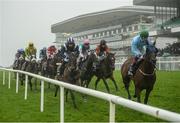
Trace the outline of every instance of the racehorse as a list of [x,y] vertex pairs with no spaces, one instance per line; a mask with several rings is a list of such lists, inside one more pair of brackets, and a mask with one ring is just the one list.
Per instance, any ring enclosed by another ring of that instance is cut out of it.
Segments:
[[[21,69],[22,71],[26,71],[31,73],[38,74],[38,65],[36,61],[36,59],[34,55],[30,56],[30,57],[29,61],[24,62],[22,65]],[[24,79],[25,81],[25,75],[24,74],[20,74],[19,77],[21,84],[22,86],[23,84]],[[30,86],[31,91],[32,89],[32,85],[31,81],[32,77],[30,75],[28,78]],[[35,79],[35,89],[37,89],[37,79]]]
[[[26,72],[35,73],[33,74],[38,74],[38,63],[36,61],[35,57],[32,57],[31,61],[29,62],[25,70]],[[31,91],[32,89],[32,82],[31,84],[32,77],[30,76],[29,75],[28,80],[30,87]],[[37,89],[37,80],[35,77],[35,89]]]
[[108,93],[110,92],[109,87],[107,83],[106,79],[109,78],[113,81],[114,87],[115,85],[116,90],[118,90],[118,88],[115,80],[113,76],[113,72],[115,68],[114,66],[115,62],[115,58],[113,53],[108,53],[100,62],[100,64],[99,69],[94,72],[92,69],[93,62],[97,60],[96,56],[94,52],[92,52],[88,57],[88,58],[84,64],[84,68],[86,69],[81,70],[81,81],[82,85],[86,85],[84,86],[88,87],[92,77],[93,77],[94,74],[97,78],[96,82],[95,83],[95,89],[97,89],[98,81],[99,83],[100,79],[102,79],[105,85],[108,92]]
[[[23,64],[25,61],[24,57],[22,56],[24,55],[20,55],[20,57],[15,61],[13,65],[13,69],[20,70],[21,70],[21,68]],[[16,77],[16,72],[15,74],[15,79]]]
[[156,65],[155,67],[156,61],[156,56],[157,50],[154,45],[149,45],[148,47],[147,45],[145,56],[144,54],[144,58],[138,61],[139,62],[139,66],[136,72],[133,77],[128,76],[128,71],[129,67],[132,62],[133,59],[132,58],[128,58],[123,64],[121,68],[121,73],[124,85],[125,85],[126,90],[128,94],[128,98],[131,99],[131,96],[129,90],[129,85],[131,80],[133,80],[135,88],[135,92],[134,97],[137,97],[137,101],[140,102],[141,102],[141,98],[140,100],[141,94],[141,92],[144,88],[146,91],[144,102],[144,104],[147,104],[149,95],[153,88],[154,84],[156,80],[156,75],[155,71]]
[[[55,54],[53,58],[48,59],[45,61],[43,61],[41,67],[42,65],[41,70],[41,75],[47,77],[52,78],[50,79],[55,79],[55,77],[57,73],[57,67],[56,63],[61,63],[62,61],[62,60],[59,56],[58,54]],[[50,83],[48,83],[48,88],[50,88]]]
[[[79,70],[77,68],[77,57],[75,53],[69,53],[68,56],[69,56],[69,60],[65,67],[64,74],[63,72],[63,77],[59,76],[57,76],[57,79],[61,81],[67,82],[67,83],[75,85],[79,85],[79,81],[80,75]],[[75,98],[72,90],[70,90],[66,89],[65,93],[66,97],[66,102],[67,100],[68,92],[70,92],[72,101],[73,101],[73,104],[74,108],[77,108],[77,106],[75,102]],[[57,92],[59,88],[59,86],[56,86],[55,96],[57,96]]]

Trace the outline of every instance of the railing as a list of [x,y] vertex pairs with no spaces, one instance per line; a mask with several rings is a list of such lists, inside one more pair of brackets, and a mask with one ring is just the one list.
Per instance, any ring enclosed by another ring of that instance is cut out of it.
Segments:
[[[158,70],[173,71],[180,71],[180,57],[157,57],[157,61],[156,63]],[[115,65],[116,70],[120,70],[121,67],[124,62],[127,58],[128,57],[121,57],[120,61],[117,63]]]
[[81,93],[96,97],[104,100],[109,101],[109,122],[115,122],[115,104],[124,106],[131,109],[150,115],[154,117],[169,121],[180,121],[180,114],[172,112],[158,108],[131,101],[132,100],[125,99],[121,97],[106,93],[90,89],[81,87],[79,86],[73,85],[59,81],[48,78],[38,75],[30,73],[24,71],[1,68],[0,68],[3,72],[3,85],[5,85],[5,73],[7,70],[9,74],[8,78],[9,78],[8,84],[8,88],[12,87],[11,86],[11,72],[16,72],[16,93],[18,93],[18,87],[19,77],[19,73],[24,74],[25,74],[25,92],[24,99],[27,100],[28,84],[28,76],[33,76],[31,77],[37,78],[41,80],[41,96],[40,111],[43,112],[44,110],[44,81],[60,86],[60,121],[63,122],[64,122],[64,88],[70,89]]

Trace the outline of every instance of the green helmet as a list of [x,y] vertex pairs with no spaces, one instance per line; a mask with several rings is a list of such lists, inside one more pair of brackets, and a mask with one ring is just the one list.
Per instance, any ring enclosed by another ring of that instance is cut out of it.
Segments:
[[140,37],[143,38],[148,38],[149,34],[149,32],[147,31],[141,31],[140,33]]

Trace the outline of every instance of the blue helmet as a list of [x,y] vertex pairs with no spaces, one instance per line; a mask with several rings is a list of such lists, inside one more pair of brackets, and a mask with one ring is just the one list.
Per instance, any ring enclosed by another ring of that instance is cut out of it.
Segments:
[[19,50],[18,48],[18,53],[21,53],[25,51],[23,50],[25,49],[21,48]]
[[48,48],[44,47],[43,48],[42,50],[46,50]]
[[75,44],[75,42],[73,38],[71,37],[70,36],[67,40],[66,44]]

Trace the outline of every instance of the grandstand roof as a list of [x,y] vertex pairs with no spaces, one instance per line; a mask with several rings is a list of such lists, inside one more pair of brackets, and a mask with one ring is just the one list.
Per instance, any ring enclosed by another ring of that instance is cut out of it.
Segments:
[[115,23],[120,23],[125,18],[129,18],[133,16],[138,16],[142,14],[145,15],[153,15],[153,7],[135,6],[123,6],[125,7],[121,7],[113,9],[102,11],[86,14],[74,17],[69,19],[52,25],[51,28],[51,32],[54,33],[69,33],[85,31],[92,29],[99,28],[106,25],[107,26],[113,23],[115,26]]
[[176,2],[177,4],[179,0],[133,0],[133,4],[136,5],[150,6],[154,6],[155,4],[159,6],[167,7],[172,6],[176,7],[180,5],[176,4]]

